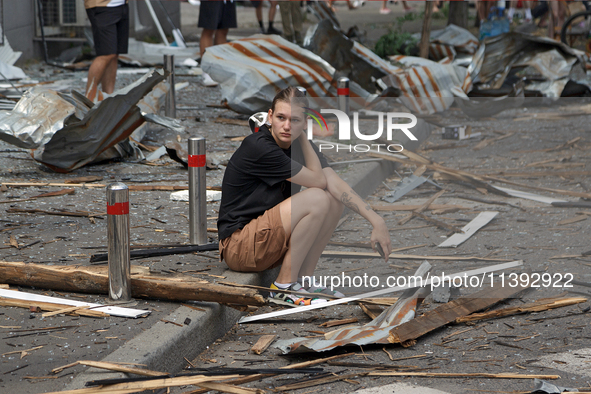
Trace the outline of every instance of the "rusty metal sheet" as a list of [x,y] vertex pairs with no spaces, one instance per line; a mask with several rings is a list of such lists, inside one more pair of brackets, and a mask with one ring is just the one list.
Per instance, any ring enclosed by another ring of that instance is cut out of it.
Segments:
[[[430,292],[429,287],[407,289],[395,304],[388,308],[372,321],[362,326],[356,327],[345,327],[325,334],[323,338],[297,338],[275,342],[274,346],[280,349],[285,353],[320,352],[332,350],[337,347],[349,345],[387,344],[390,330],[395,327],[411,320],[415,317],[416,309],[420,303]],[[417,270],[414,275],[424,278],[431,269],[431,265],[425,261]]]
[[454,103],[454,89],[467,93],[472,89],[472,81],[467,69],[463,67],[447,64],[440,64],[427,59],[408,56],[393,56],[389,59],[403,67],[403,71],[398,73],[388,75],[380,80],[384,86],[394,88],[400,92],[401,102],[411,110],[424,114],[431,114],[448,109]]
[[[259,35],[233,41],[229,43],[208,48],[202,59],[202,69],[221,85],[222,95],[232,110],[250,115],[257,112],[267,111],[276,93],[289,86],[303,86],[310,97],[337,97],[335,68],[319,56],[276,35]],[[351,97],[371,98],[370,93],[352,80],[350,86]]]
[[467,30],[456,25],[450,24],[444,29],[432,31],[430,35],[430,42],[440,44],[451,46],[459,53],[463,53],[474,54],[479,46],[479,41],[474,35]]

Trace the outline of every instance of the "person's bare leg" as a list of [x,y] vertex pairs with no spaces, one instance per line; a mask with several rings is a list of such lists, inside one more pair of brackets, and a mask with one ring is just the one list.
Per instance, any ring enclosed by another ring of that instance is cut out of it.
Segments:
[[93,100],[96,96],[98,91],[98,87],[102,80],[106,70],[111,61],[113,57],[117,58],[117,55],[104,55],[95,57],[89,69],[88,73],[88,77],[86,89],[86,97]]
[[108,94],[113,93],[116,81],[116,77],[118,64],[118,55],[113,55],[113,57],[109,63],[108,63],[102,78],[101,81],[101,85],[102,91]]
[[331,204],[326,191],[316,188],[309,188],[280,203],[280,214],[284,230],[289,238],[289,249],[284,258],[281,269],[276,281],[284,284],[296,282],[303,263],[311,248],[316,241],[323,226],[330,208]]
[[278,2],[279,1],[270,1],[270,7],[268,15],[268,22],[274,22],[274,20],[276,13]]
[[298,278],[302,276],[312,276],[318,261],[321,255],[332,236],[340,219],[344,209],[344,205],[333,197],[330,193],[326,192],[329,202],[329,209],[315,241],[314,242],[305,258],[299,273]]
[[200,55],[202,58],[204,53],[206,49],[207,48],[213,46],[214,40],[214,34],[217,30],[207,29],[203,29],[200,39]]
[[214,45],[219,45],[227,43],[227,35],[229,31],[229,29],[218,29],[220,30],[216,30],[215,34]]

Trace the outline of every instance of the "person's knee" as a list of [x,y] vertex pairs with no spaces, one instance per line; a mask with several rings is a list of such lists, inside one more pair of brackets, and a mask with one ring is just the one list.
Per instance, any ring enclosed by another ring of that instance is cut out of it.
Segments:
[[310,188],[305,190],[306,196],[305,203],[312,214],[317,215],[326,215],[330,210],[331,206],[330,195],[324,190],[317,188]]

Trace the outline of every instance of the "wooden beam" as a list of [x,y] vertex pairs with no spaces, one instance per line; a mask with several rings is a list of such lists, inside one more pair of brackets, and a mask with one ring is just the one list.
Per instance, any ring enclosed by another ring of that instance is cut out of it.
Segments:
[[[140,276],[132,275],[131,280],[132,298],[151,298],[178,301],[201,301],[245,305],[265,305],[265,298],[254,290],[243,288],[238,288],[208,283],[200,279],[196,279],[189,276],[179,276],[171,278],[153,275]],[[54,290],[98,294],[108,294],[108,275],[106,266],[81,267],[77,266],[48,266],[40,264],[17,262],[0,262],[0,277],[8,284]]]
[[446,373],[420,372],[373,372],[368,374],[368,376],[401,376],[424,377],[461,378],[486,378],[509,379],[560,379],[560,375],[539,375],[527,374],[505,373]]
[[531,303],[518,306],[505,308],[481,313],[477,313],[455,319],[455,323],[462,323],[503,317],[518,314],[532,312],[538,312],[576,304],[586,302],[588,298],[582,297],[555,297],[557,298],[544,299]]
[[[494,261],[505,262],[511,260],[503,259],[472,256],[446,256],[424,255],[409,255],[392,253],[389,257],[391,259],[423,260],[459,261],[469,261],[473,260],[480,261]],[[320,257],[343,258],[381,258],[378,252],[359,252],[337,251],[327,251],[325,250]]]

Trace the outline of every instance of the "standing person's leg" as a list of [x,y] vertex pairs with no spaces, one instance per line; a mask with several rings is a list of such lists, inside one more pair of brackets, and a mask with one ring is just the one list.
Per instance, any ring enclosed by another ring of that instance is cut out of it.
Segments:
[[387,7],[388,0],[384,0],[386,1],[383,1],[382,6],[379,11],[380,14],[388,14],[392,11]]
[[263,2],[261,1],[256,1],[252,0],[251,3],[255,8],[255,14],[262,34],[266,34],[265,33],[263,18]]
[[114,90],[117,67],[117,52],[122,51],[127,52],[127,35],[120,34],[122,38],[118,39],[119,30],[128,29],[127,12],[127,5],[116,7],[97,7],[87,9],[87,14],[91,23],[95,45],[96,56],[89,69],[86,90],[86,97],[94,101],[102,99],[102,94],[99,88],[99,84],[105,93],[112,93]]
[[205,50],[209,47],[213,46],[214,44],[214,35],[216,32],[216,30],[204,28],[201,34],[200,41],[200,56],[203,57]]
[[532,10],[532,5],[533,1],[527,1],[525,0],[521,3],[523,3],[525,11],[525,21],[526,23],[530,23],[533,21]]
[[278,1],[270,1],[270,7],[268,17],[268,26],[267,34],[275,34],[280,35],[283,33],[275,28],[274,27],[274,20],[278,3]]
[[[279,4],[283,28],[283,34],[286,39],[291,42],[294,42],[295,34],[294,29],[295,31],[295,21],[292,28],[292,14],[294,9],[293,4],[298,2],[287,1],[281,1]],[[298,7],[300,5],[296,4]],[[295,19],[295,14],[293,16]]]
[[227,35],[229,31],[229,29],[219,29],[215,31],[215,34],[214,45],[219,45],[227,43]]
[[303,44],[303,33],[302,35],[303,15],[302,10],[299,2],[295,1],[290,1],[289,3],[291,7],[291,19],[292,21],[296,44],[301,45]]

